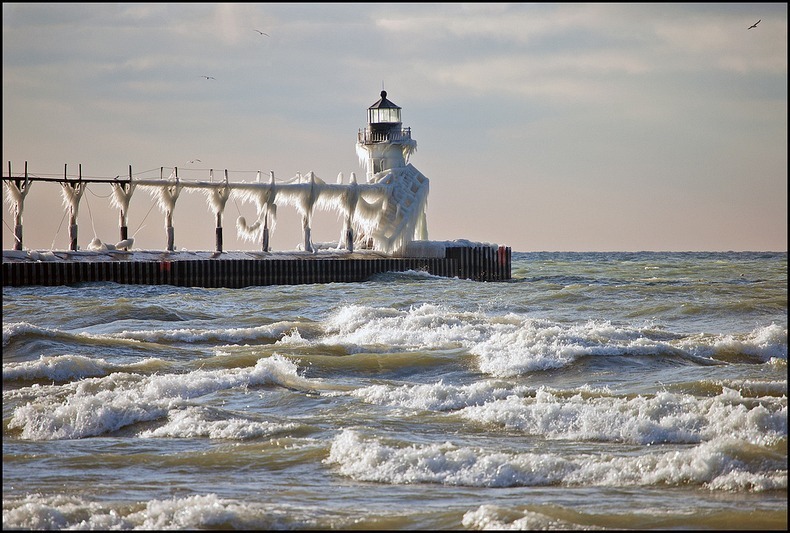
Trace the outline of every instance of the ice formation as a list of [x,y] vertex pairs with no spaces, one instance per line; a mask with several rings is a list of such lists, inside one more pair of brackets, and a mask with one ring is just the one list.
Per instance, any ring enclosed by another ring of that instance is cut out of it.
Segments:
[[18,222],[21,221],[22,214],[24,207],[24,200],[30,189],[30,181],[29,179],[22,182],[20,187],[15,182],[10,180],[3,180],[4,191],[6,191],[5,200],[14,217]]
[[136,186],[135,182],[128,181],[115,183],[111,183],[112,190],[111,203],[120,210],[120,220],[121,226],[127,226],[127,218],[130,201]]
[[[409,128],[402,128],[400,121],[400,108],[386,99],[386,92],[382,91],[380,100],[368,109],[369,117],[367,128],[359,132],[356,151],[366,168],[366,181],[360,184],[352,171],[348,184],[343,182],[343,175],[339,173],[335,183],[328,183],[311,171],[304,175],[298,173],[289,180],[279,182],[271,171],[268,181],[261,181],[260,171],[255,182],[227,182],[227,172],[223,182],[179,180],[176,168],[167,179],[131,179],[112,183],[111,203],[120,210],[121,227],[125,229],[130,200],[136,186],[147,190],[156,201],[165,217],[165,226],[168,237],[168,250],[173,250],[173,213],[181,191],[198,191],[205,195],[210,209],[215,215],[220,229],[222,214],[228,199],[254,203],[258,218],[250,224],[244,217],[239,217],[236,224],[239,236],[245,239],[263,242],[263,251],[268,251],[268,233],[274,230],[278,205],[294,207],[302,217],[304,251],[314,251],[315,247],[310,238],[314,209],[335,211],[344,222],[338,246],[353,251],[355,247],[390,253],[403,252],[409,243],[416,240],[427,240],[426,208],[429,189],[429,180],[407,161],[418,145],[413,139]],[[64,202],[71,212],[73,234],[76,239],[76,221],[80,199],[88,182],[61,182]],[[22,190],[12,182],[4,180],[7,201],[20,220],[26,187]],[[93,242],[91,247],[102,248],[101,242]]]
[[[194,182],[178,180],[173,173],[168,179],[140,179],[124,182],[130,184],[124,189],[121,183],[112,185],[111,203],[121,211],[121,223],[125,226],[131,197],[137,186],[149,192],[165,216],[165,228],[172,234],[173,213],[181,191],[204,193],[212,213],[220,217],[228,200],[233,198],[241,202],[251,202],[256,206],[258,217],[251,225],[241,216],[237,221],[238,235],[251,240],[259,240],[264,230],[273,230],[278,206],[293,206],[302,216],[304,236],[304,249],[312,252],[314,248],[310,235],[314,209],[337,212],[344,222],[339,245],[353,251],[354,247],[371,247],[375,250],[390,253],[401,251],[411,240],[427,240],[426,210],[429,187],[427,179],[411,165],[389,169],[373,175],[368,183],[359,183],[354,172],[350,173],[349,183],[342,183],[342,174],[336,183],[327,183],[311,171],[304,175],[298,173],[289,181],[278,181],[271,172],[268,181],[244,182]],[[62,184],[63,200],[73,220],[77,217],[80,201],[88,182]],[[12,210],[21,214],[24,196],[30,188],[20,189],[12,182],[5,179],[6,201]]]
[[413,239],[427,239],[425,218],[428,190],[428,180],[410,164],[405,167],[390,169],[374,175],[370,183],[358,183],[355,173],[350,174],[349,183],[327,183],[311,171],[304,175],[298,173],[288,181],[278,181],[270,171],[269,181],[208,183],[175,180],[174,176],[166,180],[136,180],[136,185],[150,192],[170,221],[179,194],[182,189],[188,192],[199,191],[208,196],[210,205],[215,214],[219,214],[229,198],[254,203],[259,218],[250,224],[241,216],[237,221],[237,228],[240,236],[249,240],[259,240],[264,229],[273,230],[278,205],[294,207],[302,217],[304,237],[304,251],[314,251],[310,236],[314,209],[337,212],[343,219],[342,246],[351,250],[355,246],[366,246],[371,239],[375,251],[396,252]]
[[87,250],[92,251],[103,251],[124,250],[132,247],[134,240],[133,238],[126,239],[119,241],[116,245],[104,243],[97,237],[95,237],[87,247]]
[[69,182],[61,183],[64,206],[70,210],[70,214],[73,220],[76,221],[78,214],[80,201],[86,189],[87,182],[80,181],[73,183]]
[[5,196],[5,200],[14,219],[14,249],[18,250],[22,248],[22,216],[24,208],[24,201],[30,189],[31,181],[26,178],[23,182],[21,179],[16,182],[12,180],[3,181]]

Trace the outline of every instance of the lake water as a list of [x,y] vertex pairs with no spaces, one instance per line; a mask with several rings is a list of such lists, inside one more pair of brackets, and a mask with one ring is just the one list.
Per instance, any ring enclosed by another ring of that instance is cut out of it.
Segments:
[[639,253],[513,253],[513,281],[492,284],[434,277],[416,272],[385,274],[363,283],[212,289],[103,283],[64,287],[3,287],[3,529],[783,529],[787,528],[787,253]]

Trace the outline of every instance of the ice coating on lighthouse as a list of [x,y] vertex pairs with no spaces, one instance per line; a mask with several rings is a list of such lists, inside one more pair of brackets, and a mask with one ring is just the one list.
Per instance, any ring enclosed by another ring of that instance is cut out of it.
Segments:
[[387,98],[387,92],[382,90],[378,101],[368,108],[367,124],[365,129],[359,131],[356,150],[361,162],[366,167],[368,183],[385,186],[388,191],[377,225],[371,230],[370,235],[374,249],[390,252],[401,251],[412,240],[427,240],[426,206],[429,189],[429,180],[409,162],[409,157],[416,149],[417,143],[411,136],[411,129],[403,127],[401,120],[401,108]]

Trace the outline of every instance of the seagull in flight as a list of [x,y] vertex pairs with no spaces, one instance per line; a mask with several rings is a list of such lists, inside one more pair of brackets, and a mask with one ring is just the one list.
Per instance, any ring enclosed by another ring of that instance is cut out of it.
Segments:
[[264,35],[268,37],[270,35],[257,29],[255,29],[253,30],[257,32],[261,35]]
[[747,29],[752,29],[757,27],[757,26],[761,21],[761,19],[760,19]]
[[199,159],[194,159],[187,162],[190,163],[201,162],[201,160]]
[[210,79],[212,80],[216,80],[216,78],[209,76],[204,75],[200,76],[208,80]]

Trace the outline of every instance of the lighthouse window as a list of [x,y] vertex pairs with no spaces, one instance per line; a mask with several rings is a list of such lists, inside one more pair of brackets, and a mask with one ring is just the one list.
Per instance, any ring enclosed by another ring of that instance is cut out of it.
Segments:
[[395,123],[400,122],[400,110],[395,108],[383,108],[379,109],[369,109],[369,123]]

